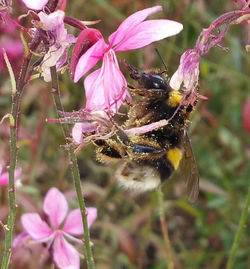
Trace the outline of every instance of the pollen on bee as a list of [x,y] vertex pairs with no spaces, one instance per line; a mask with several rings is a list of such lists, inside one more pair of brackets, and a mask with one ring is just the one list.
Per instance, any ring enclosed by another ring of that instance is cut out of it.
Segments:
[[171,163],[176,171],[178,167],[183,155],[181,150],[178,148],[177,147],[170,149],[167,153],[167,158]]
[[173,90],[169,92],[169,97],[167,101],[167,104],[172,107],[175,107],[179,105],[181,101],[182,97],[178,91],[174,90]]

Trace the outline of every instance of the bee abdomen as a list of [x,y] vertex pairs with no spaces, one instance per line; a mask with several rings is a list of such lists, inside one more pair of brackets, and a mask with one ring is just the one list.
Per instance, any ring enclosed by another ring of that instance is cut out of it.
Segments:
[[161,181],[162,183],[166,181],[172,174],[174,171],[178,169],[179,165],[183,155],[181,149],[177,147],[172,147],[174,148],[169,149],[164,156],[155,163],[152,163],[159,172],[160,174]]
[[178,168],[183,155],[182,151],[177,147],[176,147],[169,149],[166,155],[166,157],[171,164],[172,164],[175,170],[179,169]]

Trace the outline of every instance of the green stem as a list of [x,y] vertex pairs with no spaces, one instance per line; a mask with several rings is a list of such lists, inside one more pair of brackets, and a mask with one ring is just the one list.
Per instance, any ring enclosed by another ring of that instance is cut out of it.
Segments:
[[164,197],[161,188],[157,190],[156,189],[158,208],[158,212],[160,219],[162,232],[165,246],[165,250],[167,259],[167,268],[170,269],[174,269],[174,262],[173,255],[172,251],[171,244],[169,237],[167,223],[165,218],[164,209]]
[[[29,65],[32,55],[30,52],[24,59],[20,75],[18,81],[16,89],[12,89],[12,105],[10,119],[10,158],[9,181],[8,189],[9,199],[9,213],[7,223],[5,230],[5,247],[2,260],[1,269],[7,269],[10,262],[11,252],[12,236],[14,227],[16,210],[15,193],[14,173],[16,165],[17,155],[17,134],[19,118],[19,109],[21,101],[22,92],[27,81],[25,79]],[[31,50],[35,50],[38,45],[40,41],[39,38],[35,38],[33,42],[31,43],[30,48]]]
[[14,226],[16,210],[15,199],[15,190],[14,175],[16,160],[16,138],[15,121],[13,117],[13,115],[11,115],[10,123],[12,121],[13,121],[11,125],[10,126],[10,142],[11,146],[10,153],[11,155],[10,160],[9,181],[8,189],[9,197],[9,213],[8,218],[7,225],[5,228],[5,246],[2,263],[1,268],[3,269],[7,269],[9,265],[11,253],[11,249],[12,237]]
[[[72,147],[70,147],[68,153],[69,151],[69,155],[71,163],[71,169],[73,177],[76,192],[81,213],[82,220],[84,233],[84,244],[87,262],[88,268],[91,269],[95,268],[95,266],[91,247],[90,242],[90,238],[87,220],[86,209],[85,202],[83,196],[81,184],[79,171],[76,156]],[[60,96],[60,92],[57,74],[55,65],[51,69],[52,85],[52,89],[53,97],[57,112],[60,111],[64,111],[63,106],[61,102]],[[65,139],[69,133],[69,129],[67,124],[62,124],[61,125]]]
[[241,240],[245,226],[246,221],[247,219],[248,209],[250,205],[250,185],[248,191],[248,192],[244,208],[242,212],[238,227],[231,250],[227,264],[226,269],[232,269],[233,267],[234,262],[237,250],[238,250],[240,240]]

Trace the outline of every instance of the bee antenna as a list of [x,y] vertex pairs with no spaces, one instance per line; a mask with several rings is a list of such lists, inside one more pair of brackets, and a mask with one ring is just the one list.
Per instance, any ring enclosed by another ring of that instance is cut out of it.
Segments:
[[156,47],[155,50],[160,59],[164,66],[167,73],[168,70],[167,66],[165,62],[158,49]]

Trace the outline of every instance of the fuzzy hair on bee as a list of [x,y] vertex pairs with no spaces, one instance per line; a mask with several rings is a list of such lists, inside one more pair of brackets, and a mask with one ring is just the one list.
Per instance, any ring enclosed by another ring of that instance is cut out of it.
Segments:
[[137,86],[130,86],[129,89],[131,93],[136,99],[134,103],[129,105],[127,118],[122,127],[123,130],[133,128],[141,127],[164,119],[169,121],[166,125],[143,134],[127,134],[120,129],[113,137],[106,140],[98,140],[94,142],[97,147],[96,153],[98,161],[107,164],[117,162],[119,163],[115,176],[119,184],[126,189],[141,192],[152,190],[157,188],[167,180],[179,167],[181,162],[189,161],[191,164],[185,166],[189,169],[186,182],[190,200],[194,201],[197,197],[199,180],[198,171],[193,154],[190,142],[186,130],[189,124],[189,117],[193,109],[193,105],[182,105],[182,96],[178,91],[171,89],[163,72],[144,72],[140,71],[128,64],[128,67],[131,78],[137,82]]

